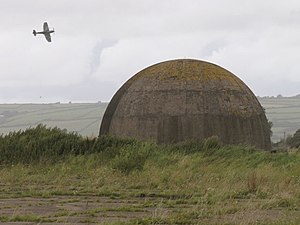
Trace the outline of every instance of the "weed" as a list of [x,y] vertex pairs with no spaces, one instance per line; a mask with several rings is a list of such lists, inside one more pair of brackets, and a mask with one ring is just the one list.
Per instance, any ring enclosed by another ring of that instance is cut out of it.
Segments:
[[249,191],[249,192],[254,193],[257,191],[258,185],[257,176],[255,171],[249,174],[251,175],[248,176],[247,183],[247,187]]
[[113,159],[112,160],[111,165],[112,163],[112,168],[120,171],[123,173],[128,174],[133,171],[136,170],[142,170],[146,160],[149,155],[149,150],[148,145],[141,146],[135,145],[129,147],[127,146],[123,147],[119,152],[119,154]]
[[297,210],[299,207],[299,201],[295,199],[287,198],[282,198],[278,199],[274,199],[270,202],[266,203],[260,207],[262,207],[262,209],[270,209],[287,208],[289,210]]
[[38,223],[43,222],[52,222],[55,220],[40,217],[36,215],[14,215],[16,216],[8,217],[4,217],[3,222],[7,221],[12,222],[40,222]]

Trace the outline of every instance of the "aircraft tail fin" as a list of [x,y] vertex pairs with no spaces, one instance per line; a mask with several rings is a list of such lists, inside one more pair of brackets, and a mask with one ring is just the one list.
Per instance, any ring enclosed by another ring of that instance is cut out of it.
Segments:
[[36,36],[36,31],[34,29],[33,32],[34,36]]

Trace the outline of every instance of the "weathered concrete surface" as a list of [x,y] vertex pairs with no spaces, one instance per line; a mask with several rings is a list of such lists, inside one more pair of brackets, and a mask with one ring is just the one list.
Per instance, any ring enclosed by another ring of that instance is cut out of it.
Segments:
[[108,134],[123,137],[131,137],[146,140],[151,139],[159,143],[174,143],[190,139],[202,139],[213,136],[218,136],[221,141],[226,144],[244,144],[267,150],[271,149],[270,135],[267,120],[263,109],[253,93],[240,79],[230,72],[216,65],[203,61],[187,59],[182,59],[163,62],[149,67],[139,72],[125,83],[116,93],[109,104],[103,118],[100,130],[100,135]]

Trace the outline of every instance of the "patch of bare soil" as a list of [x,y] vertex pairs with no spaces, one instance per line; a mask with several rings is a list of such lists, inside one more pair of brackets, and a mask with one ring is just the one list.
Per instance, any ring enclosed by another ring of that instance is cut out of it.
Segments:
[[[177,214],[195,212],[195,210],[200,210],[199,206],[191,203],[183,204],[171,200],[166,202],[162,198],[156,197],[147,197],[115,198],[95,196],[54,196],[49,198],[35,197],[25,197],[0,199],[0,224],[19,224],[23,225],[40,224],[46,225],[61,224],[71,224],[75,225],[88,224],[98,224],[122,221],[124,222],[144,218],[168,218]],[[241,211],[222,213],[218,215],[216,213],[210,216],[196,217],[194,219],[195,224],[222,224],[226,223],[235,224],[252,224],[257,222],[276,221],[288,216],[286,212],[279,209],[262,210],[256,209],[246,209]],[[294,216],[300,216],[300,211],[288,212]]]
[[[141,199],[137,198],[133,199],[114,199],[106,197],[88,196],[54,196],[56,197],[44,198],[32,198],[30,197],[18,198],[0,199],[0,218],[5,221],[5,219],[14,220],[15,217],[19,220],[31,220],[36,219],[39,224],[80,224],[95,223],[119,221],[128,221],[133,219],[153,217],[157,212],[157,208],[144,207],[144,203],[149,199]],[[168,214],[171,210],[167,208],[162,208],[160,214]],[[17,224],[37,224],[32,222],[26,222],[18,221]],[[14,222],[0,222],[0,224],[14,224]]]

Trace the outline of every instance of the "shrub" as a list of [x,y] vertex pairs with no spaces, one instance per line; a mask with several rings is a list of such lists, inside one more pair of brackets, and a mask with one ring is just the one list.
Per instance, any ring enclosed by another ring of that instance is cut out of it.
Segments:
[[300,148],[300,129],[298,129],[292,137],[287,138],[286,142],[290,147],[295,148]]
[[8,163],[12,164],[17,163],[23,163],[27,164],[32,162],[45,161],[51,161],[59,159],[65,156],[65,155],[74,154],[74,155],[83,154],[84,149],[90,147],[92,141],[86,140],[76,133],[69,133],[65,130],[60,129],[56,127],[54,128],[46,128],[46,126],[40,124],[36,127],[27,129],[24,131],[10,132],[9,134],[4,136],[0,136],[0,163]]
[[[74,132],[67,132],[67,130],[55,127],[53,128],[48,128],[44,125],[40,124],[33,128],[29,128],[24,131],[10,132],[9,134],[0,136],[0,164],[14,164],[21,163],[25,164],[36,163],[50,163],[62,160],[66,157],[72,155],[72,156],[87,154],[100,153],[110,159],[115,157],[115,156],[128,158],[124,152],[124,149],[129,149],[133,146],[139,146],[142,142],[131,139],[124,139],[108,136],[102,136],[98,138],[85,138]],[[136,158],[140,157],[139,154],[136,156],[131,156]]]

